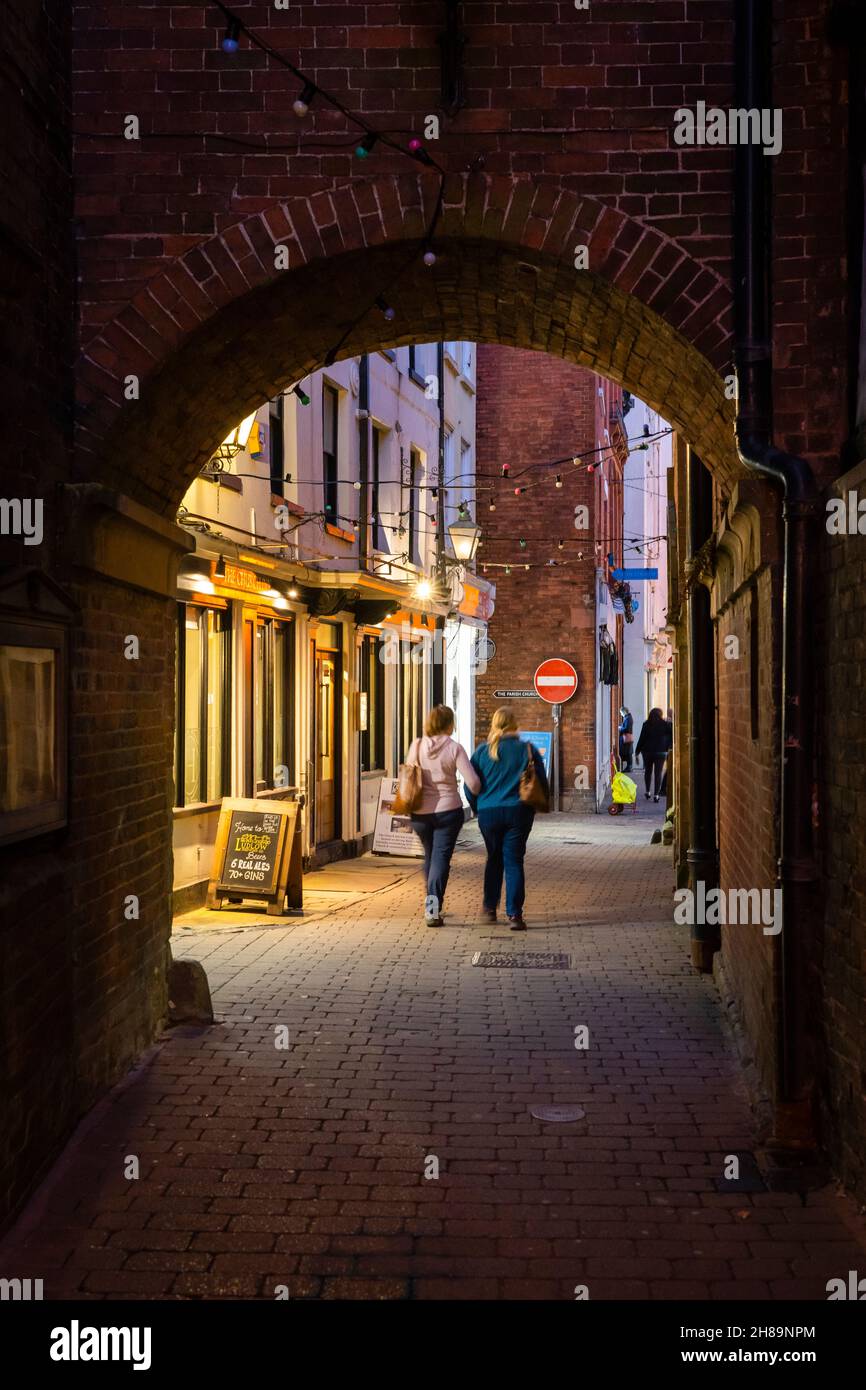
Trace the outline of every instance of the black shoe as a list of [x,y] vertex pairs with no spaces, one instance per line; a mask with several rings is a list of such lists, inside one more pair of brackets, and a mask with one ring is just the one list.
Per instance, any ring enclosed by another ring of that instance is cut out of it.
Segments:
[[509,917],[510,927],[511,931],[523,931],[527,930],[527,925],[521,914],[513,917]]
[[650,799],[650,794],[647,792],[645,792],[645,798],[648,802]]
[[495,924],[497,921],[497,913],[496,909],[491,909],[483,908],[480,915],[482,922],[491,924]]
[[659,797],[660,796],[656,795],[653,797],[654,803],[658,803],[659,801]]

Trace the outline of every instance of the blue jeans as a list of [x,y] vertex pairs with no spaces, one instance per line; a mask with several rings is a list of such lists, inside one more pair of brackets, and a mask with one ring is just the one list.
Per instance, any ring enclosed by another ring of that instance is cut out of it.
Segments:
[[464,824],[463,807],[448,811],[413,815],[411,821],[413,829],[420,839],[424,850],[424,873],[428,897],[434,897],[438,903],[437,914],[441,912],[449,876],[452,856],[460,831]]
[[506,889],[506,912],[510,918],[521,916],[525,900],[525,879],[523,863],[527,841],[534,821],[534,808],[523,802],[478,810],[479,827],[487,850],[487,859],[484,876],[483,906],[486,911],[498,909],[504,873]]

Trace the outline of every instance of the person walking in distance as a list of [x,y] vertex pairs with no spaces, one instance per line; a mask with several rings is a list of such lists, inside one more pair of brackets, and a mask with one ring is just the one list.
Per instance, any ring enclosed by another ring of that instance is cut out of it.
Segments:
[[480,794],[470,797],[470,804],[477,807],[479,826],[487,851],[484,879],[482,919],[490,923],[496,922],[504,875],[506,891],[506,911],[512,930],[527,930],[523,912],[525,900],[524,856],[536,809],[520,795],[521,779],[531,764],[545,798],[550,796],[543,761],[535,748],[520,739],[516,717],[508,707],[501,707],[494,712],[487,740],[476,749],[471,761],[482,782]]
[[634,738],[633,731],[633,717],[627,707],[621,707],[620,712],[619,739],[619,750],[622,768],[624,772],[629,773],[632,767]]
[[664,718],[660,708],[652,708],[642,726],[635,752],[636,756],[643,756],[645,784],[645,799],[649,800],[652,784],[654,793],[653,797],[654,803],[659,801],[664,766],[672,745],[671,727]]
[[430,927],[442,926],[442,910],[455,845],[464,821],[464,811],[457,778],[458,773],[462,776],[468,792],[478,792],[482,785],[465,749],[453,738],[454,714],[448,706],[433,706],[426,718],[423,737],[412,742],[406,761],[417,764],[421,770],[422,792],[420,800],[411,817],[412,828],[420,839],[424,852],[424,872],[426,889],[425,922]]

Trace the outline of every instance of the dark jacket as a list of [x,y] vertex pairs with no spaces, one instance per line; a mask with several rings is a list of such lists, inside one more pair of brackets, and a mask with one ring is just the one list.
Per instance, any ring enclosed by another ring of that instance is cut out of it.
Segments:
[[644,721],[635,751],[635,756],[643,755],[646,759],[666,755],[670,752],[672,744],[671,725],[663,719],[656,722]]
[[527,751],[531,749],[536,775],[544,789],[549,793],[548,784],[543,761],[538,751],[515,735],[504,735],[499,742],[498,760],[492,759],[486,742],[478,746],[470,761],[481,779],[482,787],[477,797],[471,794],[468,787],[463,786],[472,810],[481,811],[494,807],[516,805],[520,803],[519,788],[521,776],[527,765]]

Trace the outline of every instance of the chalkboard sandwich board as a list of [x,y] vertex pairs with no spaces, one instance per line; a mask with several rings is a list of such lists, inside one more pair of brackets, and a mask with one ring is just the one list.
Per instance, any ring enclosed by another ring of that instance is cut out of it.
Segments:
[[299,803],[295,801],[236,799],[227,798],[222,801],[214,854],[214,861],[207,897],[207,907],[222,908],[224,900],[266,900],[268,915],[284,915],[286,908],[299,911],[302,906],[302,880]]

